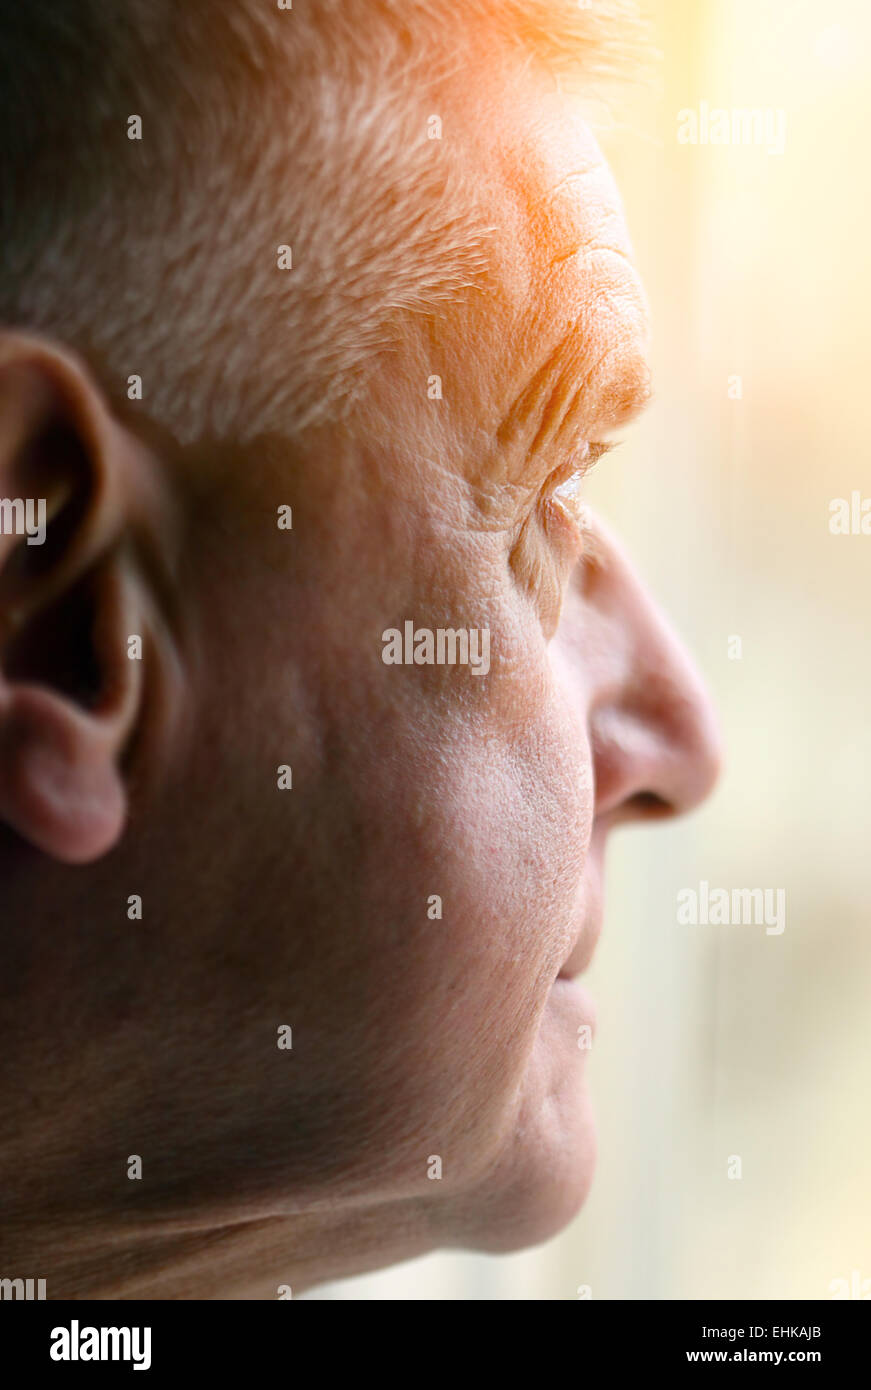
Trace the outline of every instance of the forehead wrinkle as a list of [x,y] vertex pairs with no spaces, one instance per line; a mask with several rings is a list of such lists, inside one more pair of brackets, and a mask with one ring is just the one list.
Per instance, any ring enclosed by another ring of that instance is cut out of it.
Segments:
[[587,166],[565,174],[555,183],[551,183],[547,171],[542,171],[539,178],[544,187],[536,180],[526,189],[526,212],[529,233],[535,245],[555,264],[582,250],[594,240],[598,228],[592,221],[594,209],[602,210],[601,186],[603,171],[592,159]]
[[476,88],[452,78],[450,96],[463,116],[476,191],[490,223],[490,275],[480,299],[472,296],[455,321],[452,314],[445,320],[458,336],[441,335],[447,370],[450,353],[468,352],[475,367],[455,408],[455,424],[460,439],[453,464],[483,494],[492,486],[497,500],[512,486],[523,495],[541,486],[544,467],[555,450],[565,451],[555,463],[564,464],[573,445],[596,442],[592,424],[614,424],[624,411],[637,409],[645,396],[632,385],[647,374],[627,362],[641,338],[643,292],[631,264],[631,247],[615,182],[588,122],[583,104],[557,93],[525,55],[510,54],[502,66],[492,51]]
[[518,216],[528,278],[515,309],[521,355],[519,391],[494,432],[499,446],[534,456],[569,447],[570,438],[578,435],[590,443],[594,430],[612,427],[642,408],[650,392],[646,356],[647,322],[646,301],[634,263],[618,190],[591,130],[574,105],[539,94],[541,102],[523,136],[510,148],[507,173]]

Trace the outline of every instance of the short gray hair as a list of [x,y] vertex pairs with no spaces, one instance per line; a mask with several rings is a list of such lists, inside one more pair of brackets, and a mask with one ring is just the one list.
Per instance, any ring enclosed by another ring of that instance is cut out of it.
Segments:
[[[0,0],[0,322],[57,337],[87,358],[117,404],[126,407],[128,377],[143,378],[143,410],[182,443],[300,432],[349,406],[406,313],[431,313],[482,281],[487,269],[487,225],[436,142],[427,139],[427,77],[460,61],[471,22],[491,23],[562,73],[580,68],[588,78],[617,70],[638,40],[631,0],[600,0],[589,9],[567,0],[297,0],[294,9],[279,9],[277,0],[37,0]],[[277,268],[281,245],[291,247],[292,270]],[[142,118],[142,140],[127,138],[131,116]]]

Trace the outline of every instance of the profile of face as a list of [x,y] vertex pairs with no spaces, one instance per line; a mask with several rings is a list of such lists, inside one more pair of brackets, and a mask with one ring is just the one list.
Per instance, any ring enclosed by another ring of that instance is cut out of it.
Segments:
[[48,499],[44,545],[4,533],[0,798],[5,914],[0,1078],[16,1137],[0,1146],[2,1189],[17,1192],[16,1256],[41,1259],[51,1297],[267,1297],[446,1246],[506,1252],[549,1238],[578,1212],[592,1182],[596,1142],[586,1086],[594,1012],[582,978],[602,927],[605,843],[615,825],[688,811],[709,793],[719,758],[714,719],[697,674],[613,536],[583,501],[583,476],[648,399],[647,310],[611,174],[577,102],[516,47],[489,43],[475,78],[449,69],[426,97],[441,118],[438,158],[484,210],[491,230],[484,282],[427,316],[405,315],[397,348],[377,363],[351,409],[293,436],[179,446],[132,401],[119,406],[83,347],[13,323],[0,337],[0,492]]

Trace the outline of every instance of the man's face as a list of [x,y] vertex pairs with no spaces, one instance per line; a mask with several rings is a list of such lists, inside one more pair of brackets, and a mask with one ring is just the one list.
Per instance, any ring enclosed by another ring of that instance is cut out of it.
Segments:
[[[415,324],[347,426],[323,431],[295,454],[268,444],[242,467],[232,458],[217,487],[197,502],[182,589],[199,656],[187,679],[193,727],[180,737],[164,793],[150,808],[148,849],[128,859],[172,930],[142,991],[168,1039],[167,1064],[152,1080],[177,1120],[190,1107],[202,1192],[225,1196],[244,1188],[253,1214],[301,1212],[312,1225],[309,1257],[321,1274],[363,1265],[440,1244],[507,1249],[550,1236],[575,1213],[591,1182],[595,1140],[585,1086],[593,1008],[580,980],[601,929],[604,840],[615,822],[690,807],[707,793],[716,771],[716,738],[697,679],[604,527],[578,510],[572,494],[597,445],[642,405],[647,392],[646,311],[615,190],[594,139],[571,102],[528,65],[507,56],[471,89],[455,78],[440,94],[444,136],[437,157],[456,161],[495,227],[491,281],[433,324]],[[429,629],[490,631],[489,671],[462,664],[387,664],[384,633]],[[277,529],[276,508],[292,506],[293,530]],[[292,1028],[292,1051],[275,1046],[280,1026]],[[278,788],[280,765],[292,768],[292,787]],[[165,877],[152,871],[155,855],[173,866]],[[191,1026],[177,1049],[181,1006]]]

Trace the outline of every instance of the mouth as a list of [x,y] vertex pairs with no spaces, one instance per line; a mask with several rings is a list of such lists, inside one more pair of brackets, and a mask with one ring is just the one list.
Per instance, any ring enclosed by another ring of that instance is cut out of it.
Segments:
[[[559,974],[552,988],[552,998],[567,1010],[573,1026],[577,1028],[578,1049],[590,1047],[596,1034],[598,1013],[595,1001],[586,984],[576,974],[568,975]],[[582,1029],[586,1030],[585,1036],[586,1040],[582,1041]]]
[[579,937],[571,953],[560,969],[557,979],[571,981],[577,979],[590,965],[601,930],[601,922],[596,923],[591,932],[589,921],[585,929]]

